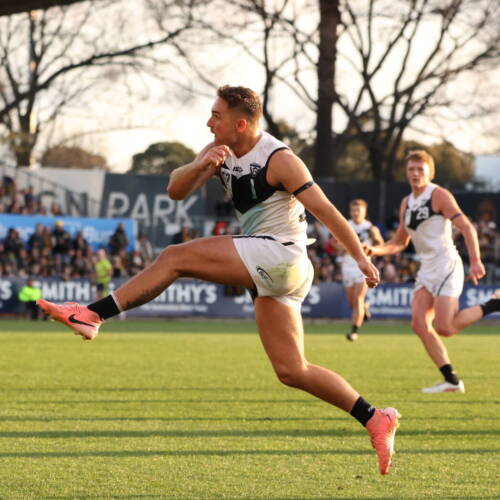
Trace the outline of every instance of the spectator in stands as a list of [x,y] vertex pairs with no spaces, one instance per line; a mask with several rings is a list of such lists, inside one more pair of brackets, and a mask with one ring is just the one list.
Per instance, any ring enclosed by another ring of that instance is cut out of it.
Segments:
[[79,249],[75,251],[71,261],[72,269],[72,278],[89,278],[93,274],[94,270],[94,264],[92,260],[92,254],[89,250],[85,252]]
[[55,228],[52,232],[52,252],[55,256],[59,256],[61,262],[65,264],[69,262],[69,255],[68,253],[71,247],[71,238],[68,232],[64,228],[64,224],[62,220],[57,220],[55,224]]
[[[187,224],[185,224],[181,226],[180,231],[173,236],[171,242],[171,244],[177,244],[192,240],[191,227]],[[224,227],[224,232],[218,233],[221,234],[225,234],[225,230],[228,224],[227,223]]]
[[62,209],[61,205],[57,202],[53,201],[50,208],[50,215],[54,216],[55,217],[59,217],[64,215],[62,211]]
[[379,269],[382,283],[395,283],[399,282],[398,270],[394,264],[392,256],[384,256],[381,261],[376,264]]
[[95,270],[97,286],[97,292],[96,299],[99,299],[109,294],[109,287],[113,273],[113,267],[107,257],[105,249],[100,248],[96,253],[96,257]]
[[120,255],[119,255],[112,256],[113,273],[112,276],[114,278],[122,278],[127,277],[126,265],[123,261],[121,256]]
[[144,262],[139,251],[138,250],[134,250],[131,254],[129,262],[129,275],[132,276],[144,269]]
[[18,297],[24,306],[24,311],[22,312],[27,312],[31,320],[37,320],[39,316],[40,310],[35,302],[41,298],[41,289],[35,284],[34,280],[30,278],[27,281],[26,285],[19,291]]
[[330,282],[334,281],[335,275],[335,267],[330,256],[325,254],[321,260],[320,275],[320,281],[326,282]]
[[138,239],[138,250],[145,265],[149,265],[153,261],[154,257],[153,247],[147,237],[144,233],[140,233]]
[[418,269],[418,267],[413,259],[408,256],[403,254],[400,259],[398,265],[396,266],[399,271],[399,281],[404,282],[414,282],[415,280]]
[[36,249],[40,251],[43,249],[45,239],[43,233],[43,226],[40,222],[36,226],[34,234],[33,232],[28,240],[28,247],[30,252]]
[[86,239],[85,239],[82,231],[78,231],[71,245],[72,250],[76,251],[80,250],[83,254],[87,253],[89,249],[89,245]]
[[30,264],[29,273],[30,275],[35,278],[42,277],[41,271],[41,267],[39,262],[33,262]]
[[46,253],[47,251],[51,254],[53,246],[52,231],[50,227],[51,226],[45,226],[43,230],[43,238],[44,240],[43,249]]
[[7,233],[6,237],[3,244],[5,253],[11,261],[17,262],[20,252],[23,247],[23,244],[20,238],[18,231],[14,228],[10,228]]
[[109,249],[112,256],[120,254],[121,251],[126,249],[128,245],[128,239],[124,228],[123,223],[119,223],[116,228],[115,232],[111,236],[109,240]]

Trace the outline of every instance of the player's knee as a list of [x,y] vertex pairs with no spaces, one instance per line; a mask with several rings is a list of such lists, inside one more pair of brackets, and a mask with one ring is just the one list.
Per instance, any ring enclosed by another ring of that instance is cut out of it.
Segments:
[[421,319],[417,318],[412,318],[411,325],[412,328],[415,333],[420,336],[425,334],[428,330],[427,325]]
[[164,249],[160,253],[156,261],[163,268],[168,265],[169,267],[176,268],[179,262],[179,258],[181,253],[178,245],[169,245]]
[[441,336],[445,337],[449,337],[454,335],[458,332],[457,331],[453,326],[446,323],[436,322],[435,321],[434,326],[434,327],[437,333]]
[[304,373],[304,368],[299,366],[288,364],[281,364],[273,366],[279,381],[285,385],[292,387],[301,387]]

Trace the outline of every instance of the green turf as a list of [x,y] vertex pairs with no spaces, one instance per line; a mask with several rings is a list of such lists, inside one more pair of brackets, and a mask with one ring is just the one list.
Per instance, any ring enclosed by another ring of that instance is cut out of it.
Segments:
[[0,321],[1,402],[0,407],[0,498],[11,499],[231,499],[235,500],[308,499],[453,499],[500,498],[500,422],[498,359],[500,348],[500,323],[482,323],[445,342],[467,386],[467,394],[423,395],[419,388],[440,378],[406,323],[368,323],[359,344],[349,344],[344,338],[346,323],[307,324],[306,351],[309,360],[339,371],[374,405],[395,405],[403,415],[396,443],[395,464],[388,477],[380,476],[365,430],[349,416],[306,394],[277,383],[251,322],[126,321],[109,322],[95,342],[84,342],[65,331],[61,325],[41,322]]

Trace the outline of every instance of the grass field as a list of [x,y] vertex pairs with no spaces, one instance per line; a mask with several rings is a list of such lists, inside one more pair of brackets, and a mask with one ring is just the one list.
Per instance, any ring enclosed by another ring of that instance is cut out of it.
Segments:
[[306,324],[306,351],[309,360],[341,372],[373,405],[395,405],[403,415],[396,442],[397,452],[390,475],[382,478],[377,472],[376,459],[365,430],[348,415],[304,393],[280,385],[267,361],[252,322],[117,321],[108,323],[94,342],[83,342],[58,324],[0,320],[1,403],[0,408],[0,498],[4,499],[230,499],[234,500],[301,499],[500,499],[500,430],[499,381],[500,323],[484,323],[446,341],[453,360],[466,384],[467,394],[423,395],[420,388],[438,381],[440,377],[406,323],[368,323],[359,344],[349,344],[344,338],[346,323]]

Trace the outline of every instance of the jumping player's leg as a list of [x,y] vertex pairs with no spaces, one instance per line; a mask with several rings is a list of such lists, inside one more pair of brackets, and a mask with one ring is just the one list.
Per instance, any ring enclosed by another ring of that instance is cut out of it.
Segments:
[[395,432],[398,424],[399,413],[392,408],[379,410],[366,403],[344,378],[330,370],[308,362],[304,354],[304,336],[302,319],[299,311],[270,297],[258,297],[255,302],[255,316],[262,343],[280,381],[285,384],[305,391],[349,413],[368,429],[378,456],[381,474],[386,474],[390,466]]
[[42,300],[38,301],[38,305],[52,318],[65,324],[77,334],[91,341],[98,333],[99,328],[103,321],[124,311],[151,301],[179,277],[193,277],[217,283],[254,288],[254,283],[236,250],[231,236],[219,236],[194,240],[181,244],[167,247],[152,264],[123,285],[113,293],[85,307],[78,304],[58,305]]
[[359,395],[342,377],[331,371],[316,365],[307,362],[304,355],[304,335],[301,315],[299,311],[270,297],[258,297],[255,302],[255,317],[260,336],[265,350],[280,381],[287,385],[302,389],[348,412],[352,409]]
[[121,310],[127,310],[151,301],[177,279],[181,277],[191,277],[221,284],[243,286],[247,288],[253,288],[254,284],[245,266],[236,250],[231,236],[218,236],[197,239],[181,244],[168,246],[150,266],[132,278],[114,292],[114,296],[118,302]]

